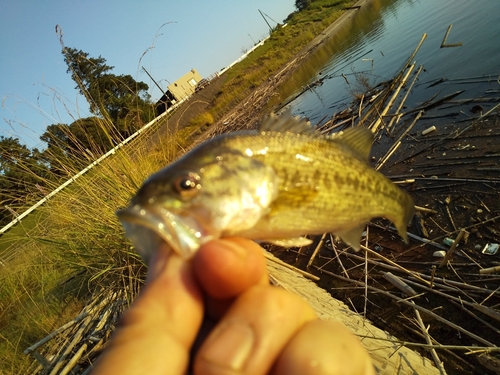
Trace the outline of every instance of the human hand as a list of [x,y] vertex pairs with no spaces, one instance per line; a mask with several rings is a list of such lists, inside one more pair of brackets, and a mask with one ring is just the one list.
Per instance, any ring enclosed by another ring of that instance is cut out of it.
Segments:
[[[198,375],[261,374],[313,375],[330,374],[374,374],[370,358],[357,339],[340,323],[317,319],[310,306],[296,295],[269,285],[262,249],[253,242],[239,238],[229,238],[210,242],[203,246],[189,263],[165,247],[161,247],[151,261],[147,283],[136,300],[122,318],[120,324],[94,368],[92,374],[146,374],[155,375],[166,374],[179,375],[188,373],[189,369]],[[209,327],[211,321],[216,327]],[[202,342],[200,347],[195,342]]]

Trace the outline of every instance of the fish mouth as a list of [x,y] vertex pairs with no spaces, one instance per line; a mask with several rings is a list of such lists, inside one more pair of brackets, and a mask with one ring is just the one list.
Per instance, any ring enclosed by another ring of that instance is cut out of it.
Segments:
[[192,257],[202,244],[210,240],[211,236],[205,235],[199,224],[192,218],[174,214],[170,211],[154,207],[147,207],[137,204],[120,210],[119,209],[116,213],[125,231],[126,236],[128,237],[143,259],[147,263],[156,250],[161,243],[165,242],[179,254],[183,258],[188,259]]

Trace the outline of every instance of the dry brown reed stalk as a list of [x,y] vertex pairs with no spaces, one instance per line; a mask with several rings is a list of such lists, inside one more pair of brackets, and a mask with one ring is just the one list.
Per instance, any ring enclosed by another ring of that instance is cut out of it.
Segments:
[[343,264],[336,247],[335,244],[334,239],[331,233],[330,234],[330,242],[332,246],[332,248],[335,253],[335,257],[339,263],[342,269],[345,276],[345,277],[349,278],[349,275],[346,269]]
[[[372,122],[368,121],[373,114],[373,112],[378,112],[381,107],[380,103],[384,103],[394,88],[400,83],[401,79],[404,75],[407,68],[410,65],[427,36],[426,34],[423,34],[422,38],[413,52],[412,52],[400,71],[390,82],[389,86],[387,90],[385,90],[384,94],[377,97],[376,101],[378,105],[374,105],[368,110],[366,112],[363,117],[359,120],[358,125],[366,124]],[[375,133],[378,129],[378,125],[374,132]],[[376,120],[378,118],[376,114],[375,116]]]
[[[118,289],[114,291],[103,291],[92,299],[83,309],[78,318],[71,322],[72,329],[67,325],[60,328],[26,350],[25,353],[33,355],[41,365],[36,374],[67,374],[73,371],[81,360],[91,361],[98,355],[103,343],[110,334],[121,312],[125,309],[136,294],[133,290]],[[54,340],[54,345],[48,348],[40,350],[45,345]]]
[[323,246],[327,233],[324,233],[319,241],[308,262],[306,268],[309,269],[312,264],[313,263],[315,258]]
[[380,254],[365,246],[361,245],[361,249],[362,249],[367,252],[371,255],[380,259],[392,266],[396,268],[400,271],[408,275],[414,276],[421,281],[426,285],[429,285],[429,282],[422,278],[413,271],[411,271],[396,263],[392,261]]
[[[330,120],[323,124],[317,127],[319,132],[323,134],[328,134],[335,130],[350,125],[354,126],[357,119],[357,126],[368,126],[376,135],[383,128],[389,131],[391,126],[407,113],[399,113],[417,79],[418,75],[422,69],[422,65],[418,70],[404,97],[401,100],[394,114],[390,115],[391,119],[386,128],[381,126],[384,118],[389,116],[388,113],[391,108],[395,104],[401,90],[406,83],[414,68],[416,63],[411,60],[416,54],[421,45],[425,39],[425,33],[419,44],[410,56],[399,73],[391,80],[383,85],[385,87],[374,94],[366,100],[365,95],[362,95],[358,104],[353,104],[353,108],[347,116],[345,110],[332,116]],[[384,164],[387,160],[396,150],[401,143],[395,142],[388,153],[378,163]],[[423,110],[414,122],[400,138],[400,140],[407,134],[416,122],[422,116]],[[360,115],[364,113],[363,117]]]
[[396,110],[393,117],[392,117],[390,122],[386,128],[390,131],[392,127],[392,126],[398,123],[402,116],[401,111],[410,93],[420,74],[423,68],[423,65],[420,65],[415,75],[404,96],[401,100],[399,105]]
[[[419,326],[423,334],[428,345],[432,345],[432,341],[430,336],[428,332],[430,326],[426,327],[425,326],[418,309],[414,308],[414,312]],[[432,348],[428,349],[441,375],[446,375],[446,371],[445,371],[443,363],[439,358],[436,352],[435,348]],[[414,304],[415,304],[414,301],[410,301]]]
[[421,111],[415,116],[415,117],[411,124],[408,127],[398,138],[384,156],[378,161],[376,166],[375,169],[378,170],[384,165],[398,148],[400,146],[403,139],[410,131],[412,129],[423,114],[425,112]]
[[[390,298],[395,300],[400,303],[413,307],[418,310],[455,329],[462,333],[487,346],[497,348],[494,344],[483,338],[469,331],[454,323],[427,309],[418,305],[412,303],[412,301],[408,301],[396,296],[391,293],[378,288],[371,286],[367,286],[368,289],[377,293],[382,294]],[[355,280],[346,278],[325,270],[315,266],[319,271],[327,274],[331,276],[339,279],[345,281],[364,287],[365,283]]]
[[[462,304],[473,308],[487,316],[491,318],[500,322],[500,313],[491,308],[482,305],[475,302],[470,302],[466,301],[461,298],[455,297],[448,294],[440,291],[435,288],[437,287],[431,288],[409,280],[406,280],[407,283],[414,286],[419,287],[430,292]],[[475,300],[469,296],[465,292],[461,291],[463,295],[467,296],[473,301]]]
[[408,67],[407,71],[399,82],[387,104],[379,115],[377,119],[374,123],[370,125],[370,129],[371,129],[373,133],[377,133],[378,130],[383,118],[388,112],[393,105],[398,96],[401,89],[406,82],[414,68],[416,64],[415,62]]

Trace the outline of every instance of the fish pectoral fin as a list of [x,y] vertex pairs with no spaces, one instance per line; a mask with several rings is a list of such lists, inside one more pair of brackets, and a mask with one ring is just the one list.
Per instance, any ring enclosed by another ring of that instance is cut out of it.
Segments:
[[310,245],[313,241],[307,238],[303,237],[298,237],[296,238],[280,239],[264,240],[262,241],[266,242],[283,247],[287,248],[292,247],[298,247]]
[[311,202],[316,198],[319,192],[310,188],[294,187],[287,191],[280,191],[277,198],[271,203],[269,213],[266,215],[271,216],[276,215],[276,214],[289,211],[297,210]]
[[350,246],[355,250],[358,251],[360,250],[360,246],[359,242],[360,242],[363,231],[365,230],[366,224],[363,224],[345,231],[336,232],[335,235],[336,235],[341,238],[343,242]]

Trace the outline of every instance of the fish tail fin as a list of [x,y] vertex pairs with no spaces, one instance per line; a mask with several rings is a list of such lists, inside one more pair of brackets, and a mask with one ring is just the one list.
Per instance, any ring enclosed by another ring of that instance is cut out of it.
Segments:
[[402,190],[401,191],[401,195],[399,198],[399,203],[401,207],[401,211],[400,214],[396,214],[392,220],[395,225],[397,229],[399,234],[404,240],[408,245],[409,241],[407,230],[407,226],[411,221],[413,217],[415,210],[415,206],[413,200],[409,194]]

